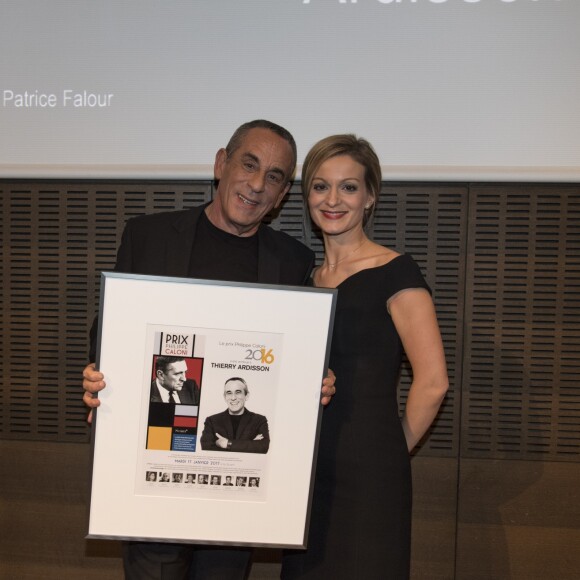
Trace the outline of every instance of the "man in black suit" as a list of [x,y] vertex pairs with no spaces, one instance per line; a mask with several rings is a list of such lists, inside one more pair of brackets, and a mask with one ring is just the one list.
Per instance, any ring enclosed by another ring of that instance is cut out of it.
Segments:
[[152,382],[150,400],[152,402],[158,402],[180,404],[199,405],[200,395],[200,390],[195,380],[189,380],[186,378],[187,366],[185,359],[181,357],[171,356],[157,356],[155,363],[155,373],[156,379]]
[[249,391],[246,381],[239,377],[232,377],[225,382],[224,389],[224,396],[227,406],[225,411],[210,416],[206,418],[203,432],[201,438],[201,446],[203,450],[257,453],[267,453],[270,442],[268,424],[266,417],[248,410],[245,405],[249,395]]
[[[127,222],[117,257],[116,270],[122,272],[245,282],[296,285],[307,284],[314,261],[314,253],[287,234],[273,230],[261,223],[268,213],[279,206],[290,187],[296,164],[296,145],[292,136],[286,129],[268,121],[256,120],[245,124],[238,128],[226,146],[217,152],[214,165],[214,174],[218,183],[215,196],[211,203],[193,209],[136,217]],[[128,542],[123,545],[126,580],[192,580],[242,580],[246,575],[250,554],[249,550],[178,544]],[[105,387],[104,375],[91,363],[83,371],[84,402],[92,409],[100,405],[96,394]],[[323,380],[321,403],[327,404],[335,391],[333,374]],[[96,357],[96,325],[93,325],[91,359]]]

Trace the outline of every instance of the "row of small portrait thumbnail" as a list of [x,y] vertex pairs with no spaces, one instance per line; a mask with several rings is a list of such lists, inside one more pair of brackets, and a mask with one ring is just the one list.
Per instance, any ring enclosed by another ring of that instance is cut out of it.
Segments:
[[216,475],[175,472],[172,473],[168,472],[146,471],[145,478],[147,482],[155,482],[179,484],[189,484],[221,486],[255,487],[259,487],[260,481],[259,477],[242,476],[220,475]]

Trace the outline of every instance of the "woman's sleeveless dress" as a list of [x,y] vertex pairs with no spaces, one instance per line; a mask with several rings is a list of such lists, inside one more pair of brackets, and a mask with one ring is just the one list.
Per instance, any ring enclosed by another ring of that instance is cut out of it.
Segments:
[[385,265],[360,271],[339,284],[330,362],[330,367],[336,374],[336,394],[323,413],[315,486],[307,551],[287,551],[283,561],[282,579],[344,580],[405,579],[409,577],[410,560],[411,490],[410,460],[398,411],[397,386],[402,354],[402,345],[386,306],[387,300],[401,290],[411,288],[429,289],[417,265],[409,255],[400,255]]

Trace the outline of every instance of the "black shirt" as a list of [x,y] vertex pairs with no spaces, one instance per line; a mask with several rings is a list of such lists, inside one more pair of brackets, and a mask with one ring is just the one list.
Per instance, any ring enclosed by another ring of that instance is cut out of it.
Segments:
[[194,245],[195,250],[192,254],[189,270],[190,277],[213,280],[256,283],[258,278],[258,233],[248,237],[242,237],[223,231],[212,224],[204,212],[203,212],[198,223],[195,236]]

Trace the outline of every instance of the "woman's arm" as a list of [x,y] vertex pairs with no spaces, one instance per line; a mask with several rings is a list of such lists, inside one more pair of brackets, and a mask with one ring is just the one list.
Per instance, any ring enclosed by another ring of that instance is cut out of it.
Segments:
[[396,295],[389,303],[389,310],[412,368],[413,377],[402,422],[409,452],[413,449],[427,431],[436,415],[448,388],[448,379],[444,351],[433,302],[428,292],[419,288],[406,290]]

